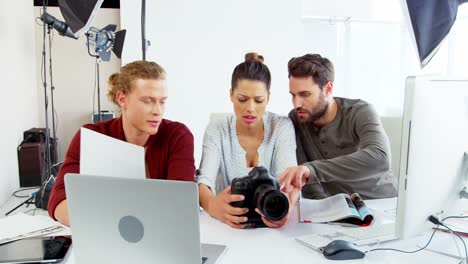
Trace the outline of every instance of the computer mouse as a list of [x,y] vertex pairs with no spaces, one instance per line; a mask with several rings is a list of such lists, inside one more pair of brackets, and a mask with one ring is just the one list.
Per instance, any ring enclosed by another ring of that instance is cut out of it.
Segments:
[[359,259],[365,257],[365,252],[356,245],[350,242],[342,240],[334,240],[327,245],[321,248],[323,254],[327,259],[336,260],[342,260]]

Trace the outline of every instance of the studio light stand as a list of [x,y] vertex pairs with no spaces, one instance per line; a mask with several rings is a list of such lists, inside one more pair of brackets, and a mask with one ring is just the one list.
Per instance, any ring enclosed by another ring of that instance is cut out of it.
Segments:
[[[56,29],[61,36],[77,39],[82,32],[88,30],[91,25],[97,10],[100,8],[104,0],[58,0],[60,10],[66,22],[61,21],[47,13],[47,1],[43,0],[41,19],[43,23],[42,69],[42,82],[44,90],[45,130],[45,154],[43,158],[45,162],[45,167],[41,173],[41,187],[37,192],[21,204],[8,212],[8,215],[25,204],[29,204],[34,200],[36,207],[46,209],[49,195],[55,180],[54,173],[58,174],[59,167],[60,163],[52,164],[58,161],[57,151],[54,152],[54,157],[52,157],[50,132],[49,125],[49,105],[47,89],[46,31],[47,32],[49,44],[49,64],[50,82],[51,88],[50,92],[52,107],[52,125],[53,135],[52,142],[55,151],[57,144],[54,99],[54,92],[52,64],[52,29]],[[121,52],[125,35],[125,30],[107,34],[111,41],[109,47],[120,57]],[[92,57],[96,57],[98,86],[98,98],[99,120],[101,120],[100,106],[99,69],[99,57],[105,60],[107,53],[100,53],[96,50],[97,55]]]
[[142,0],[141,17],[141,27],[142,45],[142,60],[146,61],[146,55],[147,45],[149,45],[149,43],[146,38],[146,0]]
[[[87,42],[88,54],[96,59],[96,75],[97,81],[96,79],[97,85],[97,94],[98,114],[98,122],[101,122],[102,118],[100,102],[100,77],[99,62],[100,58],[99,54],[92,54],[90,50],[90,42],[89,40],[91,36],[90,37],[90,33],[85,33],[85,34],[87,38]],[[94,101],[93,104],[94,106]]]
[[[100,72],[99,67],[100,61],[110,61],[112,52],[119,58],[121,58],[124,40],[126,34],[126,30],[116,31],[117,26],[113,24],[110,24],[99,30],[97,27],[91,27],[85,34],[87,38],[87,42],[88,54],[92,57],[96,58],[96,72],[97,86],[98,118],[97,122],[101,122],[103,118],[101,110],[100,101]],[[94,48],[94,54],[91,53],[90,46],[92,45]],[[93,109],[94,107],[94,101],[93,103]]]
[[[52,167],[55,166],[58,161],[57,149],[56,149],[58,138],[57,140],[56,129],[55,109],[54,104],[54,96],[55,86],[53,85],[52,56],[52,43],[51,34],[52,26],[47,24],[47,31],[49,43],[49,64],[50,86],[51,109],[52,125],[52,141],[47,145],[49,149],[49,175],[50,175],[52,171]],[[51,147],[51,143],[54,150],[55,148],[54,155],[52,152]],[[48,130],[48,127],[45,128]]]
[[[50,37],[51,25],[45,23],[44,21],[43,26],[43,38],[42,59],[43,81],[44,95],[45,117],[45,127],[46,125],[45,134],[45,151],[46,163],[44,172],[41,178],[41,182],[44,183],[50,175],[51,167],[51,161],[50,138],[49,126],[48,107],[47,83],[47,74],[46,67],[47,69],[45,39],[46,41],[46,30],[49,37],[49,52],[50,50]],[[45,3],[43,12],[46,12]],[[52,66],[50,63],[49,67],[52,68]],[[50,74],[52,77],[52,72]],[[50,61],[51,63],[51,58]]]
[[[42,197],[44,194],[45,187],[51,180],[55,180],[51,173],[53,165],[52,166],[50,137],[48,109],[49,111],[49,104],[47,90],[47,69],[46,46],[46,31],[48,36],[49,46],[49,68],[51,88],[52,117],[53,129],[53,138],[54,146],[56,146],[56,132],[55,128],[54,105],[53,93],[54,93],[52,66],[52,56],[51,49],[52,41],[51,32],[53,28],[58,29],[64,29],[61,34],[66,32],[67,28],[53,17],[46,12],[47,9],[45,0],[43,2],[43,13],[41,16],[43,31],[42,60],[42,81],[44,93],[45,128],[44,157],[45,165],[41,175],[41,186],[38,192],[8,212],[6,215],[10,214],[25,204],[29,205],[38,196]],[[35,206],[45,208],[45,206],[42,202]]]
[[[54,93],[55,87],[53,84],[52,50],[52,30],[54,29],[58,31],[60,35],[76,39],[77,38],[70,29],[67,24],[59,20],[53,16],[47,13],[47,7],[45,1],[43,1],[42,13],[40,18],[43,23],[43,36],[42,59],[42,67],[45,107],[45,123],[46,129],[45,134],[45,153],[46,165],[45,171],[42,176],[42,183],[47,182],[51,175],[52,168],[58,160],[57,150],[54,154],[52,158],[51,144],[56,151],[57,140],[56,129],[54,99]],[[49,54],[49,61],[50,89],[51,103],[52,129],[53,133],[52,142],[51,142],[49,121],[49,106],[47,91],[47,72],[46,47],[46,31],[48,36]]]
[[[44,93],[45,127],[45,153],[43,158],[45,165],[41,175],[41,187],[33,196],[23,203],[28,203],[34,200],[36,207],[46,209],[49,196],[55,180],[55,176],[60,168],[60,163],[52,164],[58,161],[57,151],[55,151],[52,158],[52,146],[56,150],[57,142],[55,113],[54,102],[54,94],[55,88],[53,84],[52,55],[52,30],[54,29],[62,36],[77,39],[83,32],[87,32],[88,53],[96,59],[97,97],[98,95],[98,121],[102,120],[100,101],[99,61],[109,61],[111,56],[111,50],[119,59],[121,56],[126,30],[122,30],[115,32],[116,25],[109,25],[100,30],[91,26],[97,11],[101,6],[104,0],[58,0],[59,7],[65,22],[59,20],[53,16],[47,13],[47,1],[43,0],[43,4],[42,13],[40,17],[43,23],[42,70],[41,74]],[[49,120],[49,99],[47,89],[47,69],[46,46],[46,32],[47,32],[49,44],[49,56],[50,92],[50,97],[52,105],[52,128],[53,138],[50,137]],[[89,46],[91,41],[95,47],[95,55],[91,54]],[[22,206],[20,204],[9,213]]]

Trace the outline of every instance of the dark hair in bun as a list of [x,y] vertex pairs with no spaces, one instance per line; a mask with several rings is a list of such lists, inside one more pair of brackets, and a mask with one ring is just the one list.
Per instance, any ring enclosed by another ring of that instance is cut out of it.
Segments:
[[263,56],[258,54],[254,52],[250,52],[250,53],[245,54],[245,61],[257,61],[262,63],[264,62],[264,58]]
[[250,52],[245,55],[245,61],[236,66],[232,74],[231,85],[231,90],[235,90],[239,81],[244,79],[264,82],[266,85],[268,93],[270,92],[271,79],[271,75],[269,70],[267,66],[263,63],[264,61],[264,57],[254,52]]

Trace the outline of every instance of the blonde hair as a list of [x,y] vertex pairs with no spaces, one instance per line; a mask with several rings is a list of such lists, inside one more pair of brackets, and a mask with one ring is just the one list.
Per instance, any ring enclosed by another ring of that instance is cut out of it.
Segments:
[[117,105],[119,105],[116,96],[119,91],[126,95],[133,91],[132,82],[137,79],[154,79],[158,80],[160,79],[164,80],[166,77],[166,72],[161,66],[154,62],[148,61],[135,61],[124,65],[126,66],[121,67],[120,72],[116,72],[109,76],[108,81],[109,88],[107,93],[108,99]]

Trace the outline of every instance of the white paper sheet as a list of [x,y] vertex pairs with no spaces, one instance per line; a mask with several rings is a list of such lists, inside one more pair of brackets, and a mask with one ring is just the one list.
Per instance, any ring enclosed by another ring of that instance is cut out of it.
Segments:
[[145,178],[145,157],[144,148],[133,144],[110,137],[85,128],[81,128],[80,174],[117,177],[128,178],[141,179]]
[[0,244],[1,244],[29,237],[37,236],[41,236],[52,233],[65,230],[67,228],[59,223],[54,221],[50,217],[41,215],[31,216],[22,213],[0,219]]

